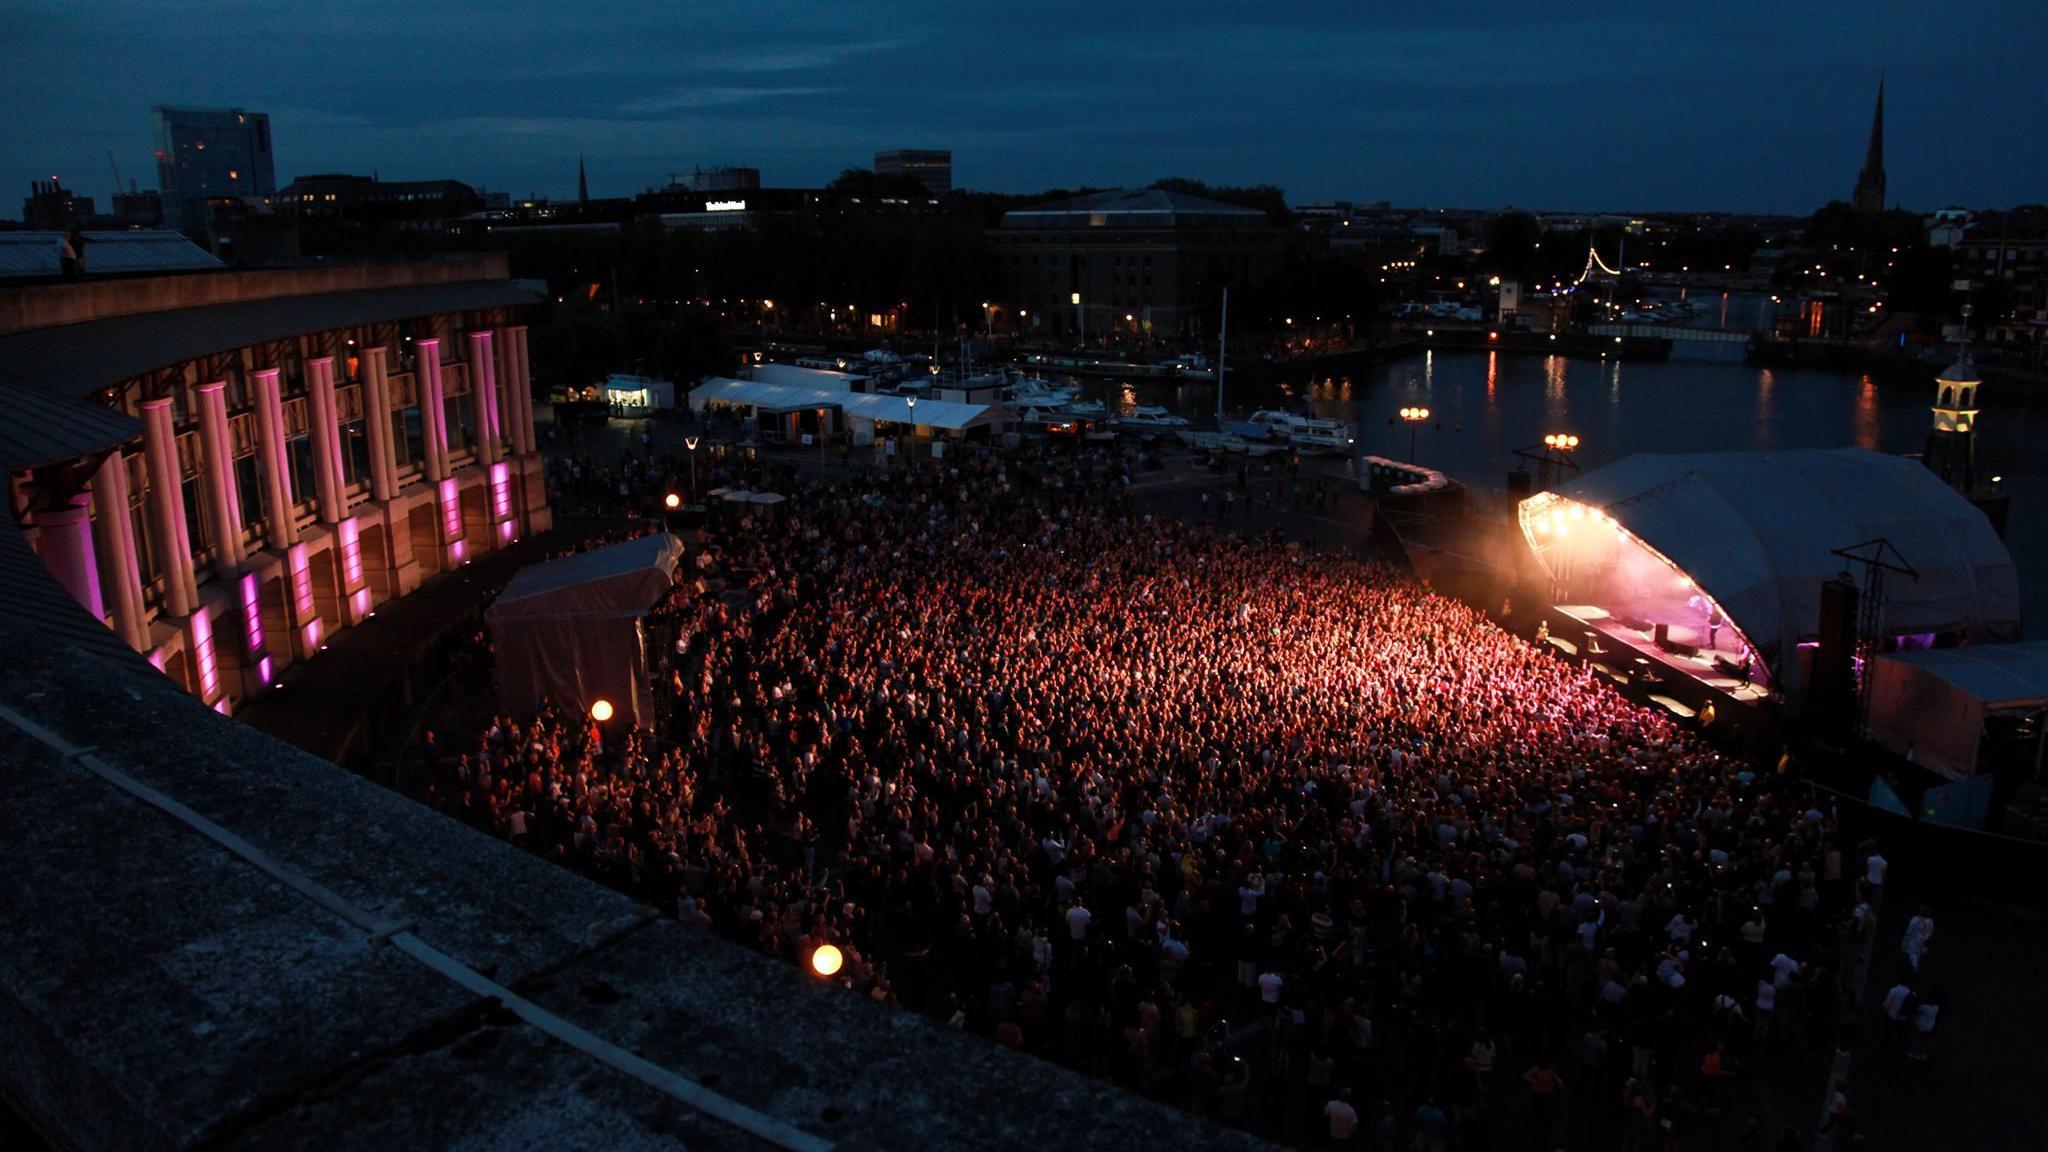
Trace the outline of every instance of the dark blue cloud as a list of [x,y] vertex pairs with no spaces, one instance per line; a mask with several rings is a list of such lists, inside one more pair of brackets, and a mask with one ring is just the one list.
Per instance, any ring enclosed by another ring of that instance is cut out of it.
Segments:
[[1284,185],[1296,201],[1336,197],[1469,205],[1806,210],[1852,185],[1880,71],[1888,78],[1888,162],[1893,197],[1911,207],[2011,203],[2048,197],[2048,147],[2038,123],[2045,89],[2036,65],[2048,43],[2037,0],[1978,0],[1944,6],[1738,0],[1691,6],[1474,2],[1452,5],[1156,0],[1008,3],[627,3],[582,6],[526,0],[472,6],[447,0],[233,0],[211,3],[109,0],[86,6],[37,0],[0,9],[0,185],[18,190],[50,172],[104,197],[106,151],[149,183],[148,106],[160,102],[239,104],[271,112],[281,182],[302,171],[375,169],[396,177],[451,176],[516,191],[572,192],[576,155],[587,153],[595,192],[629,193],[697,163],[755,163],[775,185],[815,184],[889,146],[951,146],[961,184],[1006,190],[1133,182],[1168,174]]

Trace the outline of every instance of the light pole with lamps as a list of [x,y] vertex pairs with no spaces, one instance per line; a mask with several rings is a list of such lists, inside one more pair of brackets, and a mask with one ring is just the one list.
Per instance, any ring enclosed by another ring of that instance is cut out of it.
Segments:
[[699,435],[687,435],[684,440],[689,453],[691,493],[692,504],[696,503],[697,497],[697,486],[695,458],[700,439]]
[[1575,451],[1581,443],[1580,438],[1577,434],[1554,433],[1543,436],[1543,443],[1546,450],[1539,482],[1544,489],[1548,489],[1552,483],[1553,466],[1568,466],[1576,468],[1576,463],[1569,454]]
[[1399,410],[1399,417],[1409,424],[1411,432],[1410,455],[1410,464],[1416,463],[1416,437],[1420,425],[1429,419],[1430,411],[1427,407],[1407,406]]
[[905,455],[907,460],[914,445],[916,423],[915,418],[915,410],[918,398],[914,395],[906,397],[908,412],[908,432],[906,436],[906,444]]

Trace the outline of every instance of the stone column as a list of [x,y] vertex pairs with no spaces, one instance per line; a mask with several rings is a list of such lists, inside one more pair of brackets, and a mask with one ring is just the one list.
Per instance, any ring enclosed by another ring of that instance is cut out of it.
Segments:
[[514,328],[517,345],[516,360],[519,383],[519,397],[520,409],[519,420],[521,439],[525,454],[532,455],[537,451],[528,345],[528,330],[523,324]]
[[147,651],[148,636],[139,561],[134,535],[127,466],[123,451],[117,449],[107,454],[91,482],[95,550],[102,561],[103,593],[114,620],[115,631],[136,651]]
[[495,342],[499,357],[498,377],[502,384],[502,413],[501,428],[505,456],[517,459],[523,453],[520,429],[519,377],[517,370],[517,341],[514,327],[502,325],[496,332]]
[[445,410],[441,376],[438,337],[416,341],[417,357],[416,391],[421,420],[425,471],[429,480],[437,483],[447,475],[447,452],[444,422]]
[[280,370],[271,367],[254,373],[258,403],[256,412],[262,482],[266,502],[265,535],[270,546],[279,549],[288,548],[297,535],[292,509],[293,499],[287,462],[286,432],[281,407]]
[[244,561],[244,545],[239,496],[235,481],[232,446],[225,412],[224,381],[215,381],[195,389],[199,399],[202,446],[205,457],[203,476],[208,492],[208,504],[215,543],[215,567],[222,576],[232,576]]
[[472,404],[476,434],[476,462],[487,468],[500,459],[500,430],[496,398],[496,370],[493,358],[493,334],[487,330],[469,333]]
[[145,495],[156,534],[158,560],[164,588],[164,606],[171,615],[181,617],[190,615],[197,601],[196,582],[182,486],[182,467],[179,460],[173,416],[173,401],[169,396],[142,401],[145,455],[148,468],[148,485]]
[[102,601],[86,493],[80,492],[66,497],[49,507],[34,513],[37,550],[52,573],[72,597],[96,618],[104,620],[105,610]]
[[318,515],[322,522],[331,525],[338,523],[347,514],[343,478],[344,474],[335,397],[334,358],[326,355],[307,364],[308,389],[307,402],[312,448],[314,455]]
[[396,490],[396,473],[386,347],[366,348],[363,354],[362,389],[366,441],[370,458],[370,484],[373,498],[379,501],[390,501]]

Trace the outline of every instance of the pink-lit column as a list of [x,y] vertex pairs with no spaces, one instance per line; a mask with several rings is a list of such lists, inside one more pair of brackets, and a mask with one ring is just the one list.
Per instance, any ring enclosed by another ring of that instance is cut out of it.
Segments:
[[341,449],[335,397],[334,357],[326,356],[311,361],[306,365],[308,385],[307,402],[312,449],[314,456],[317,511],[321,522],[331,525],[338,523],[346,514]]
[[528,350],[528,329],[520,324],[511,329],[515,346],[513,359],[516,375],[516,391],[518,412],[515,420],[521,455],[532,455],[536,449],[532,391]]
[[127,465],[123,451],[116,449],[107,455],[91,481],[95,550],[101,562],[102,589],[116,631],[136,651],[147,651],[148,638],[139,561],[134,534]]
[[79,492],[35,513],[36,547],[48,568],[74,599],[96,618],[104,619],[105,613],[101,595],[86,493]]
[[498,375],[502,388],[503,417],[501,430],[503,434],[505,455],[515,459],[523,453],[520,425],[519,378],[517,366],[517,340],[515,329],[509,326],[499,327],[496,333],[496,345],[500,360]]
[[184,502],[182,466],[179,461],[172,398],[162,397],[143,401],[144,448],[149,478],[145,496],[158,543],[156,548],[164,589],[164,605],[171,615],[182,618],[189,615],[197,602],[196,580]]
[[202,447],[206,458],[203,474],[208,494],[208,507],[215,544],[215,567],[224,576],[231,576],[238,571],[245,557],[240,504],[234,473],[234,459],[226,416],[223,380],[195,388],[199,400]]
[[500,458],[500,428],[496,397],[496,370],[493,358],[493,335],[488,330],[469,333],[472,407],[476,432],[476,461],[487,468]]
[[397,486],[386,347],[367,348],[363,354],[363,406],[366,441],[370,457],[370,480],[372,496],[380,502],[392,499]]
[[417,341],[417,392],[421,423],[427,478],[437,483],[447,476],[447,444],[444,424],[445,410],[438,338]]
[[281,403],[280,370],[271,367],[254,373],[258,401],[257,412],[259,451],[262,481],[267,508],[265,517],[266,539],[270,546],[280,550],[290,547],[296,535],[292,509],[293,498],[287,466],[286,434]]

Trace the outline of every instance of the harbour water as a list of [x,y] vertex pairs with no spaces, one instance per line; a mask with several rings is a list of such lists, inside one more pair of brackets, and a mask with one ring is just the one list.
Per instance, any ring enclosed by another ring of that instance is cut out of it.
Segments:
[[[1394,415],[1404,405],[1426,405],[1432,417],[1415,435],[1416,458],[1465,482],[1481,501],[1501,498],[1516,449],[1538,445],[1546,432],[1569,432],[1582,437],[1577,456],[1585,469],[1633,453],[1852,447],[1914,455],[1924,448],[1933,391],[1932,368],[1924,380],[1875,378],[1856,373],[1692,361],[1607,361],[1470,352],[1429,352],[1346,375],[1310,374],[1255,382],[1230,380],[1226,400],[1233,413],[1281,405],[1358,423],[1360,452],[1406,459],[1412,430]],[[2018,565],[2027,636],[2048,638],[2048,389],[1994,382],[1983,385],[1978,453],[1981,479],[2000,475],[2013,500],[2005,539]],[[1193,418],[1214,415],[1214,384],[1180,385],[1108,385],[1101,397],[1112,404],[1163,404]]]

